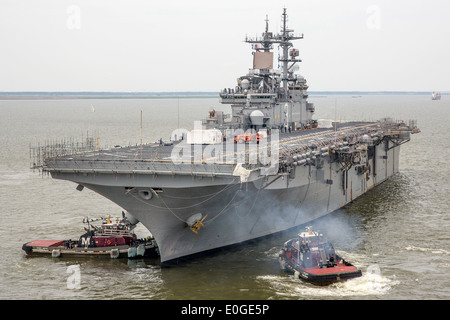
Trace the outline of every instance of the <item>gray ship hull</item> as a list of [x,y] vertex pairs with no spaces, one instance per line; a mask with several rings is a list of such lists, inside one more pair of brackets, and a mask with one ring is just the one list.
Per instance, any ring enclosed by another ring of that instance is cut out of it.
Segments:
[[[374,147],[373,158],[368,160],[372,171],[361,173],[354,166],[344,171],[341,163],[332,160],[331,156],[325,157],[321,168],[311,165],[297,166],[291,173],[271,175],[260,175],[256,172],[252,173],[247,181],[241,183],[240,177],[229,174],[210,176],[203,176],[158,174],[131,174],[107,172],[86,173],[60,170],[51,171],[53,178],[69,180],[76,182],[98,193],[114,202],[126,210],[141,222],[154,236],[158,245],[163,266],[194,254],[237,244],[292,228],[323,216],[340,208],[398,172],[400,146],[390,145],[387,141]],[[192,215],[202,213],[204,225],[195,233],[188,226],[186,222]]]

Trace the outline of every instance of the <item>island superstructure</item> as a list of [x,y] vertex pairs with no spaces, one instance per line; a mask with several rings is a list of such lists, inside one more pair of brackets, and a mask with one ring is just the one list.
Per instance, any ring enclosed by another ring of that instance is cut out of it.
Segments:
[[[304,38],[287,28],[287,14],[284,8],[282,15],[282,26],[279,33],[270,33],[267,17],[265,30],[260,37],[244,39],[253,47],[253,65],[247,74],[238,78],[236,84],[220,91],[221,103],[231,105],[231,115],[211,109],[206,117],[191,130],[178,135],[176,141],[101,150],[91,141],[88,150],[80,151],[60,146],[44,146],[39,148],[38,158],[33,165],[51,174],[53,178],[75,182],[79,191],[86,187],[113,201],[125,210],[130,221],[140,222],[152,233],[158,245],[162,266],[175,263],[187,257],[239,244],[298,226],[325,215],[345,205],[387,179],[399,171],[400,145],[410,140],[410,135],[419,131],[414,121],[395,121],[387,118],[376,122],[344,122],[313,120],[315,106],[308,101],[307,84],[305,78],[296,73],[299,61],[299,50],[293,47],[293,41]],[[273,51],[275,45],[279,46],[278,69],[273,66]]]

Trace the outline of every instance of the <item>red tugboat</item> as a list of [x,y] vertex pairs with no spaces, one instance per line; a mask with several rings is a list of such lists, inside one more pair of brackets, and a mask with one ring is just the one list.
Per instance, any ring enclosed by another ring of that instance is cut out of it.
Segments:
[[307,231],[299,234],[297,238],[291,239],[285,242],[283,249],[279,252],[279,260],[281,268],[293,273],[297,277],[316,284],[326,284],[342,280],[361,276],[362,272],[353,265],[337,255],[332,244],[321,234],[312,231],[310,227],[307,227]]
[[[88,228],[84,228],[86,233],[80,236],[79,240],[37,240],[26,243],[21,248],[29,255],[45,255],[49,254],[53,257],[86,256],[104,256],[112,258],[126,257],[130,258],[153,257],[158,257],[158,252],[156,242],[151,236],[144,239],[137,239],[136,235],[132,232],[134,225],[130,224],[124,216],[122,219],[116,218],[116,222],[112,222],[110,217],[106,218],[92,219],[83,219],[83,223],[88,223]],[[98,226],[91,224],[96,222]]]

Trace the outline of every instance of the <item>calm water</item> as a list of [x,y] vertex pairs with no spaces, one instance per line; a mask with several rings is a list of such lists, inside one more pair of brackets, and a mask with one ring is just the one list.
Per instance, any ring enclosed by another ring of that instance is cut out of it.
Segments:
[[[363,277],[324,287],[314,286],[295,279],[279,269],[277,254],[283,242],[296,234],[295,230],[260,242],[199,259],[170,269],[160,269],[158,260],[131,261],[103,259],[53,259],[49,257],[27,258],[21,248],[23,243],[38,239],[60,239],[77,238],[83,231],[82,218],[121,214],[121,208],[89,190],[78,192],[74,183],[55,180],[29,170],[29,144],[36,145],[50,139],[65,137],[100,136],[102,146],[137,144],[140,140],[140,110],[143,111],[143,141],[167,139],[176,127],[192,129],[194,120],[203,118],[212,105],[218,110],[227,110],[228,106],[220,106],[217,98],[163,99],[135,99],[0,101],[0,200],[1,206],[0,241],[0,299],[277,299],[450,299],[450,243],[450,153],[449,142],[450,98],[445,95],[441,101],[431,101],[430,95],[371,95],[358,98],[347,96],[310,97],[310,101],[315,102],[317,118],[356,119],[373,120],[388,116],[397,119],[416,119],[423,133],[412,136],[412,141],[402,146],[399,174],[346,207],[313,224],[327,235],[341,254],[362,269]],[[80,280],[78,288],[71,285],[72,268],[79,270]],[[141,224],[137,229],[138,236],[146,236],[148,232]]]

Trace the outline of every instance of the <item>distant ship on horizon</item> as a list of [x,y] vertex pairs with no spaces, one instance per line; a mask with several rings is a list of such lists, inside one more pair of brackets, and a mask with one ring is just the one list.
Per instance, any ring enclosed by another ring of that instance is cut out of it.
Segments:
[[441,93],[439,92],[435,93],[434,91],[431,96],[431,99],[434,100],[440,100],[441,98]]

